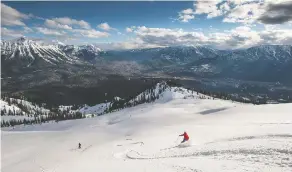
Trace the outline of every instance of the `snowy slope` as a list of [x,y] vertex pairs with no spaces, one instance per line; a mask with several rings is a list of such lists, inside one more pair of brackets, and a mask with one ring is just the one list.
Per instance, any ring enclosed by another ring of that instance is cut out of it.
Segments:
[[92,60],[100,56],[100,54],[102,51],[101,49],[94,45],[90,44],[88,45],[83,45],[79,46],[73,45],[59,45],[60,50],[66,54],[67,56],[74,57],[88,61]]
[[98,104],[94,106],[88,106],[86,105],[82,108],[77,111],[81,112],[83,114],[101,114],[109,107],[111,103],[100,103],[102,104]]
[[[21,112],[22,114],[22,111],[18,106],[13,104],[9,105],[6,101],[2,100],[0,100],[0,110],[6,109],[6,111],[7,115],[9,111]],[[23,113],[24,115],[24,112]]]
[[[62,172],[66,171],[75,172],[88,172],[105,171],[109,172],[124,171],[142,172],[180,171],[185,172],[192,171],[217,172],[224,171],[231,172],[256,171],[292,172],[292,118],[291,114],[292,108],[291,104],[258,105],[260,106],[243,104],[220,100],[202,99],[196,94],[190,97],[184,92],[175,92],[170,90],[163,93],[161,97],[153,103],[140,105],[95,118],[78,120],[65,121],[40,125],[21,127],[17,127],[13,130],[5,129],[2,133],[2,172],[17,172],[21,171],[36,172],[42,171],[51,172]],[[174,147],[183,139],[178,137],[184,130],[188,132],[191,140],[188,147]],[[76,149],[79,141],[82,145],[82,149]]]
[[[0,101],[1,103],[0,110],[2,110],[6,109],[6,113],[7,115],[9,110],[13,112],[14,110],[17,114],[19,112],[23,114],[24,115],[33,115],[38,113],[45,114],[49,113],[50,111],[48,109],[41,107],[37,105],[33,105],[31,102],[24,100],[19,99],[9,98],[11,102],[10,106],[9,103],[7,101],[1,100]],[[20,108],[20,105],[25,108],[25,112],[24,109]]]
[[[9,98],[10,101],[10,106],[8,102],[8,97],[7,100],[0,100],[0,109],[1,113],[3,113],[1,117],[1,121],[8,121],[14,119],[18,120],[19,119],[33,119],[34,115],[42,116],[40,115],[46,116],[52,111],[38,105],[33,105],[33,103],[28,101],[19,99]],[[59,106],[59,112],[65,112],[68,114],[77,113],[75,112],[80,112],[86,116],[87,118],[87,116],[91,117],[92,114],[97,115],[103,114],[105,110],[109,107],[111,103],[102,103],[92,106],[84,105],[83,107],[75,110],[72,110],[72,106]]]
[[195,99],[211,99],[211,97],[209,96],[204,95],[200,93],[180,87],[169,86],[166,82],[160,82],[162,83],[157,83],[152,94],[150,90],[147,90],[143,92],[137,96],[133,99],[128,102],[130,103],[134,103],[135,101],[139,101],[143,99],[144,96],[146,98],[144,99],[148,99],[152,96],[156,97],[157,101],[154,102],[165,102],[180,98],[186,99],[190,98]]

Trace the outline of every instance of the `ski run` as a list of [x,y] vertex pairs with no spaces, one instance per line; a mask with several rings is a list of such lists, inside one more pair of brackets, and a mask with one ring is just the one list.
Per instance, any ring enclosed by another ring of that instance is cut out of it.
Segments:
[[[94,118],[62,121],[58,123],[46,123],[41,125],[17,126],[13,128],[2,128],[2,153],[1,172],[7,172],[118,172],[122,171],[127,172],[227,172],[292,172],[292,104],[284,104],[251,105],[216,99],[199,99],[199,95],[190,93],[186,91],[176,92],[171,89],[165,91],[159,99],[152,103],[143,104]],[[178,136],[186,130],[191,140],[183,144],[179,144],[183,138]],[[78,142],[82,145],[78,150]]]

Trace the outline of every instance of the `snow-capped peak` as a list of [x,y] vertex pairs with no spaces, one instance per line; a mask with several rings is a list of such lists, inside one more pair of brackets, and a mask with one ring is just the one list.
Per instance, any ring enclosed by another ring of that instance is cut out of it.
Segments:
[[85,59],[88,55],[92,59],[96,58],[102,50],[96,46],[91,44],[89,45],[83,45],[79,46],[73,45],[67,45],[57,40],[53,40],[52,42],[45,42],[36,40],[32,40],[27,38],[25,36],[9,41],[1,41],[1,53],[6,60],[11,59],[15,60],[19,58],[23,59],[27,59],[28,65],[32,63],[35,59],[40,58],[51,64],[56,64],[60,62],[67,62],[72,63],[78,62],[80,58]]

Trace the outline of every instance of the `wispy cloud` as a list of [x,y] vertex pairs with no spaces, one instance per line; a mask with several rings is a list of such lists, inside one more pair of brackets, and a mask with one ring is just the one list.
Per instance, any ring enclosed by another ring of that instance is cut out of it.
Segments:
[[194,16],[195,12],[192,10],[194,9],[189,8],[184,10],[180,12],[179,13],[178,21],[179,20],[183,22],[189,22],[189,20],[191,20],[195,18],[195,14]]
[[135,37],[131,40],[123,43],[115,44],[115,46],[120,46],[120,48],[129,48],[162,47],[182,45],[187,45],[191,46],[195,45],[210,46],[221,49],[228,49],[247,48],[253,46],[269,43],[275,44],[292,44],[292,32],[288,29],[273,28],[271,29],[266,28],[265,30],[259,31],[254,30],[250,27],[246,26],[240,26],[233,29],[224,31],[224,32],[215,30],[207,34],[200,31],[185,31],[182,29],[154,28],[149,28],[145,26],[139,26],[134,29]]
[[60,36],[65,34],[65,32],[64,31],[60,31],[46,28],[42,27],[35,27],[36,30],[41,33],[47,35]]
[[114,30],[117,31],[117,29],[110,26],[109,24],[105,22],[106,23],[102,23],[97,26],[99,28],[106,31]]
[[126,32],[130,33],[134,31],[130,28],[128,26],[126,29]]
[[24,33],[29,33],[33,32],[33,29],[29,28],[31,27],[24,26],[23,29]]
[[23,20],[31,18],[28,16],[30,15],[24,14],[22,13],[13,8],[10,7],[2,3],[1,4],[1,19],[2,25],[7,26],[25,26],[25,22],[24,24]]
[[106,32],[102,32],[92,29],[74,29],[73,32],[80,34],[82,36],[90,38],[98,38],[109,37],[110,35],[110,34]]
[[62,24],[55,21],[56,20],[46,19],[44,25],[45,23],[45,26],[52,28],[59,29],[72,30],[72,27],[66,24]]
[[24,35],[21,33],[21,32],[9,29],[5,27],[2,27],[1,30],[1,37],[20,37]]
[[91,27],[89,23],[83,20],[78,20],[67,17],[62,17],[58,18],[54,18],[49,20],[55,22],[54,24],[59,24],[61,26],[69,28],[69,27],[76,26],[80,27],[84,29],[91,29]]

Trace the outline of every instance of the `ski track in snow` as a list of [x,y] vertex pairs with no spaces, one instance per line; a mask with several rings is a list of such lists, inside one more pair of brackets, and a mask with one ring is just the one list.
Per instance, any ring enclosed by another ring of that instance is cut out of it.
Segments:
[[[256,136],[252,136],[233,138],[224,140],[222,141],[229,142],[242,142],[241,144],[247,145],[250,144],[258,143],[258,141],[266,139],[266,145],[262,146],[255,145],[254,147],[248,148],[240,147],[240,144],[234,143],[234,146],[228,142],[226,148],[221,149],[214,147],[208,147],[207,144],[203,145],[194,145],[186,148],[182,148],[174,147],[170,149],[182,149],[178,151],[172,151],[168,149],[161,151],[154,155],[146,155],[140,152],[132,150],[128,151],[125,158],[132,160],[150,160],[159,161],[162,159],[166,160],[173,159],[183,159],[187,158],[190,159],[206,157],[215,160],[223,160],[243,162],[249,164],[253,164],[248,166],[261,165],[278,167],[285,171],[291,171],[292,167],[292,135],[286,134],[288,135],[276,135]],[[201,171],[201,170],[193,168],[178,165],[173,167],[179,171]],[[277,147],[270,147],[268,146],[273,143],[277,143]],[[218,142],[212,142],[213,145],[217,146]],[[250,142],[250,140],[255,140],[255,142]]]
[[[160,172],[164,171],[171,172],[212,172],[216,171],[239,172],[244,172],[248,171],[255,172],[263,171],[268,172],[292,172],[292,118],[291,114],[292,104],[264,105],[258,106],[236,103],[220,100],[185,99],[182,91],[178,94],[169,91],[155,103],[141,105],[95,118],[78,120],[65,121],[43,125],[29,126],[22,128],[15,127],[15,131],[11,130],[2,131],[2,163],[1,172],[62,172],[66,171],[75,172],[88,172],[105,171],[114,172],[118,171],[137,172]],[[185,130],[188,132],[191,140],[183,146],[177,146],[182,139],[178,135]],[[82,149],[76,149],[79,141],[82,145]]]

